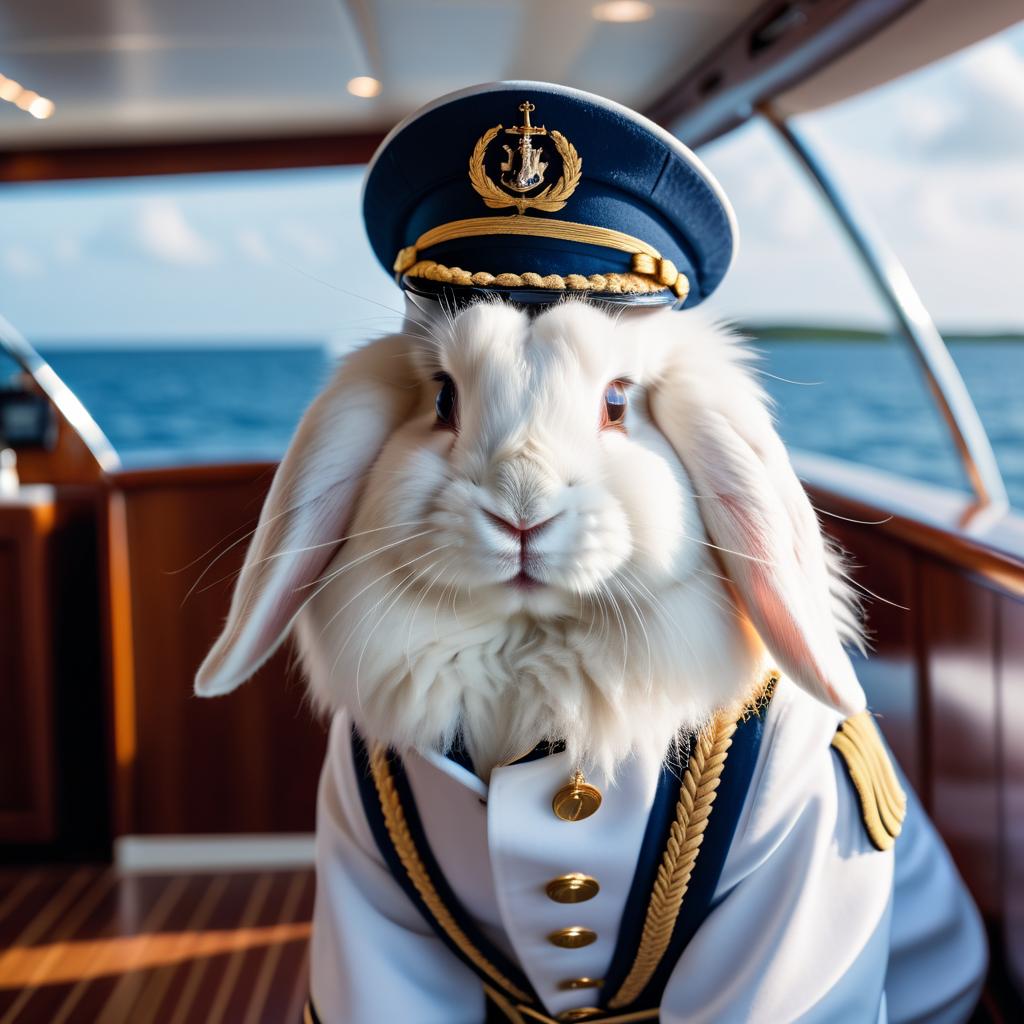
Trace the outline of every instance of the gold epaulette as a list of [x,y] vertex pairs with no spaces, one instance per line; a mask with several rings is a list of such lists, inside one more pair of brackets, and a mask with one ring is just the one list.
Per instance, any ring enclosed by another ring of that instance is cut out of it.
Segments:
[[890,850],[901,831],[906,811],[906,798],[874,719],[867,710],[844,720],[839,726],[831,743],[843,761],[858,796],[864,825],[872,844],[879,850]]

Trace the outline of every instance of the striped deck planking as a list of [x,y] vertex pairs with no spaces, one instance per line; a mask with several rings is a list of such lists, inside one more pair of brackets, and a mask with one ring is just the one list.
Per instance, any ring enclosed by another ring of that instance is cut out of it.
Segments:
[[44,869],[0,869],[0,1024],[194,1024],[299,1024],[306,994],[308,967],[307,948],[315,884],[312,870],[161,874],[121,874],[105,865]]

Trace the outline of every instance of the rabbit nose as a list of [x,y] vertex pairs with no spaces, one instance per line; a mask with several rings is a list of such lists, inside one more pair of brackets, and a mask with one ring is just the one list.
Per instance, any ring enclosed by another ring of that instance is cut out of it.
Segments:
[[536,536],[562,514],[560,513],[530,525],[523,520],[518,520],[518,525],[488,511],[483,509],[485,517],[498,529],[521,543],[525,543]]

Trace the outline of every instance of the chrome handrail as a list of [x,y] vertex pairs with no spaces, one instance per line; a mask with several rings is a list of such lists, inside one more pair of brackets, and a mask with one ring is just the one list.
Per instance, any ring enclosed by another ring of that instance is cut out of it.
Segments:
[[0,314],[0,350],[5,352],[28,374],[86,446],[104,472],[111,472],[120,468],[120,460],[113,446],[81,401],[19,331]]
[[850,203],[801,133],[768,103],[758,109],[799,162],[822,194],[859,255],[884,302],[888,305],[919,363],[940,413],[945,421],[976,499],[974,514],[985,509],[989,516],[1004,512],[1010,508],[1007,491],[990,441],[962,376],[940,333],[903,266],[889,246],[859,210],[855,215]]

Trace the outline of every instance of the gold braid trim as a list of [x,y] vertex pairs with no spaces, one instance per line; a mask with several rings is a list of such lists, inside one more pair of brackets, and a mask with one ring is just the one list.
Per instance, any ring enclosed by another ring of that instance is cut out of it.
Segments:
[[620,988],[607,1005],[614,1010],[628,1005],[640,995],[661,961],[669,944],[703,839],[704,834],[737,722],[730,716],[721,715],[698,735],[681,788],[676,817],[660,865],[643,927],[639,948],[631,968]]
[[532,998],[508,979],[482,955],[459,926],[440,897],[425,868],[410,834],[389,767],[386,750],[378,745],[370,755],[370,766],[389,836],[410,879],[420,897],[439,925],[467,959],[491,979],[493,983],[518,1000],[529,1002]]
[[668,286],[649,276],[637,273],[622,274],[618,273],[584,275],[543,275],[528,272],[523,274],[503,273],[496,275],[486,272],[471,272],[458,267],[451,268],[431,260],[419,260],[404,272],[408,275],[448,284],[507,287],[530,287],[562,291],[585,292],[598,292],[618,294],[649,293],[664,291]]
[[[429,260],[420,260],[420,252],[445,242],[473,237],[500,236],[520,236],[549,238],[613,249],[631,254],[631,270],[629,274],[593,275],[589,278],[578,275],[525,275],[503,274],[497,278],[530,278],[531,286],[557,289],[598,290],[625,292],[649,292],[670,288],[681,301],[689,294],[690,284],[685,274],[679,272],[674,263],[642,240],[617,230],[574,222],[517,215],[518,216],[470,218],[442,224],[420,235],[413,244],[399,250],[392,267],[397,274],[411,274],[414,266],[441,266]],[[596,288],[572,283],[596,279],[631,279],[636,276],[644,278],[644,287]],[[460,284],[485,284],[471,279],[478,276],[452,267],[450,273],[469,276],[466,280],[431,279]],[[535,284],[532,278],[542,281],[564,281],[569,283]],[[487,285],[499,283],[493,275],[487,275]],[[500,286],[515,287],[522,285],[510,283]],[[428,276],[422,272],[412,276]]]
[[858,797],[863,821],[870,840],[878,850],[890,850],[901,832],[906,812],[907,799],[879,733],[875,720],[867,710],[845,720],[840,724],[831,744],[843,760]]
[[[532,1024],[537,1021],[541,1024],[558,1024],[571,1018],[565,1016],[559,1017],[552,1017],[531,1007],[522,1005],[515,1006],[490,987],[485,985],[485,992],[495,1005],[504,1015],[509,1024]],[[635,1024],[639,1022],[656,1021],[660,1013],[659,1008],[655,1008],[610,1016],[603,1014],[599,1018],[595,1018],[595,1024],[599,1020],[601,1024]]]

